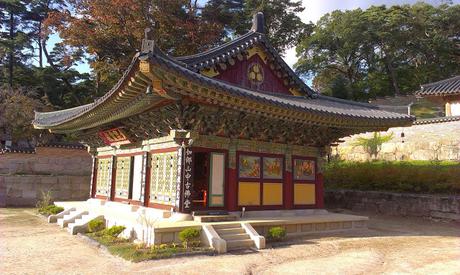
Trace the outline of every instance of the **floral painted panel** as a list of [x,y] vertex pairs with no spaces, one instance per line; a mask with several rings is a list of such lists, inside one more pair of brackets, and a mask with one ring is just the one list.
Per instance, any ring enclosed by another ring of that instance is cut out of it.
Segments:
[[282,179],[283,177],[283,159],[281,158],[265,157],[263,159],[263,178],[266,179]]
[[239,160],[239,177],[242,178],[260,178],[260,161],[261,157],[242,155],[240,155]]
[[294,180],[315,180],[315,160],[295,159],[294,161],[294,167],[293,171],[294,175]]

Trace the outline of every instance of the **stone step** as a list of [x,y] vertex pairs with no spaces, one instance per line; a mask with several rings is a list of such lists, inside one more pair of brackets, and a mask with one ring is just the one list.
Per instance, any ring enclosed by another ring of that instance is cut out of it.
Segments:
[[250,239],[245,239],[241,240],[232,240],[226,241],[227,245],[227,251],[234,250],[242,249],[246,249],[251,248],[255,246],[254,241]]
[[214,224],[212,225],[215,230],[222,229],[237,228],[241,228],[241,224],[239,223],[230,223],[228,224]]
[[194,216],[194,221],[201,222],[219,222],[232,221],[236,221],[237,219],[237,217],[233,215],[205,215],[201,216]]
[[245,230],[241,227],[237,228],[233,228],[215,229],[215,230],[219,236],[223,235],[236,234],[241,234],[245,233]]
[[250,239],[250,236],[246,233],[243,233],[239,234],[228,234],[220,235],[221,238],[227,241],[230,240],[239,240]]
[[67,226],[70,223],[75,223],[76,218],[77,219],[80,219],[83,215],[87,215],[88,213],[88,211],[72,211],[72,214],[66,215],[61,219],[59,219],[57,220],[57,224],[63,228]]

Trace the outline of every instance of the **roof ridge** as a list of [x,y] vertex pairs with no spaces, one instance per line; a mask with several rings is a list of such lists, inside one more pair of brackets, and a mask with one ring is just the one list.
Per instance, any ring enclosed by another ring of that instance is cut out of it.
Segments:
[[242,35],[237,36],[236,38],[229,41],[225,43],[202,52],[191,55],[182,56],[174,57],[176,60],[180,61],[200,57],[214,53],[240,41],[252,36],[253,35],[263,35],[262,33],[258,33],[251,30],[251,31],[248,32]]
[[453,80],[460,79],[460,75],[457,75],[446,79],[444,79],[434,82],[423,84],[421,86],[421,90],[422,90],[426,87],[430,87],[441,83],[448,82]]

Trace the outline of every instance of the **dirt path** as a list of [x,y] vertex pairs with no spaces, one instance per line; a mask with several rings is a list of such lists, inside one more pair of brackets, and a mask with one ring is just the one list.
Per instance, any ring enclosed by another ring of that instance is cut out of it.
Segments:
[[0,274],[7,274],[154,274],[297,274],[395,274],[460,274],[460,224],[436,222],[418,219],[371,216],[370,229],[351,233],[342,233],[334,236],[326,235],[316,235],[300,240],[295,244],[257,252],[235,253],[218,256],[206,256],[181,258],[144,262],[135,264],[110,255],[85,243],[81,238],[69,235],[66,230],[62,230],[54,224],[48,224],[40,217],[36,216],[32,209],[10,209],[0,208]]

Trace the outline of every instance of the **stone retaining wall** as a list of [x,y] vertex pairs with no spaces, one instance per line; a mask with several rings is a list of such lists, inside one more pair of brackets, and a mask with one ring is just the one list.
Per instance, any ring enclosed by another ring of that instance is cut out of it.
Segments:
[[[450,122],[416,125],[409,127],[390,128],[387,132],[381,132],[382,135],[394,134],[392,140],[383,144],[382,149],[377,158],[390,161],[401,160],[460,160],[460,121]],[[368,138],[372,137],[373,133],[365,133],[343,138],[344,142],[332,149],[332,155],[344,160],[357,161],[365,161],[370,160],[370,157],[361,146],[355,146],[357,139],[361,137]]]
[[342,208],[360,211],[370,211],[375,213],[391,215],[405,216],[428,217],[438,219],[444,219],[460,221],[460,196],[446,195],[435,195],[413,194],[367,191],[341,190],[325,191],[325,204],[327,208]]
[[42,196],[42,191],[46,192],[51,191],[52,199],[61,201],[70,200],[84,200],[89,199],[92,162],[91,157],[86,150],[65,148],[43,147],[38,147],[35,154],[13,153],[9,153],[0,155],[0,207],[11,206],[35,206],[37,202]]
[[51,191],[52,199],[61,201],[72,200],[85,200],[89,198],[90,186],[90,176],[84,176],[62,175],[57,176],[51,175],[0,175],[0,207],[11,206],[35,206],[38,200],[42,199],[42,191],[46,192]]

